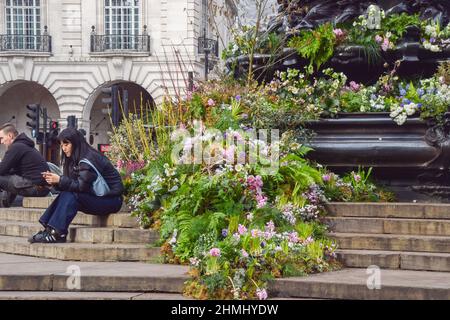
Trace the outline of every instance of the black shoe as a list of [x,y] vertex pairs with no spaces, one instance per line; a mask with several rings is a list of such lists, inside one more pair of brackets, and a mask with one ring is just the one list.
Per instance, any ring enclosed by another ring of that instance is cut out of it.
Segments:
[[29,239],[30,244],[31,243],[65,243],[66,241],[66,235],[62,235],[60,234],[55,230],[51,228],[47,228],[44,230],[40,231]]
[[49,227],[45,227],[45,228],[29,238],[28,237],[28,242],[31,243],[37,242],[36,241],[36,239],[40,239],[42,236],[44,232],[48,232]]

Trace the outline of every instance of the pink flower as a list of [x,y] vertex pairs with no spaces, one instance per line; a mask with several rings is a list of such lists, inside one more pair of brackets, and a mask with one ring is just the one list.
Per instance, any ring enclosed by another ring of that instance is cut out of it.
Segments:
[[220,257],[221,253],[220,249],[218,248],[212,248],[209,253],[212,257]]
[[293,231],[294,232],[289,233],[288,238],[290,242],[295,243],[299,242],[299,240],[297,232]]
[[266,300],[268,297],[267,291],[264,289],[259,289],[259,287],[256,291],[256,294],[260,301],[261,300]]
[[240,224],[239,223],[238,230],[238,234],[241,235],[245,234],[247,232],[247,228],[244,226]]
[[231,146],[223,150],[223,156],[228,163],[234,163],[234,158],[236,150],[235,146]]
[[244,249],[241,249],[241,253],[242,257],[246,258],[250,256],[249,255]]
[[124,166],[124,161],[120,160],[118,160],[116,165],[118,170],[121,170]]
[[333,32],[334,33],[336,37],[341,37],[345,34],[344,33],[339,27],[338,29],[334,29]]
[[384,39],[384,40],[381,46],[381,47],[383,51],[387,51],[387,48],[388,50],[390,44],[389,39],[385,38]]
[[325,182],[329,182],[331,180],[331,176],[328,174],[326,174],[322,176],[323,181]]
[[353,174],[353,177],[356,182],[360,182],[361,180],[361,176],[357,174]]
[[355,82],[356,81],[352,81],[351,80],[350,85],[351,90],[355,91],[355,92],[359,90],[360,89],[360,85]]
[[314,239],[310,236],[305,240],[304,239],[303,244],[306,245],[307,245],[314,242]]
[[275,225],[273,221],[271,219],[266,225],[266,231],[269,232],[274,232],[275,230]]
[[249,185],[249,189],[258,192],[256,193],[260,193],[263,186],[263,182],[261,176],[259,176],[259,175],[255,177],[252,175],[250,175],[247,179],[247,184]]
[[258,194],[256,197],[257,204],[257,208],[261,208],[265,206],[267,203],[267,199],[268,201],[267,197],[261,194]]
[[216,105],[216,103],[213,99],[209,98],[207,102],[208,106],[212,107]]
[[259,237],[261,233],[260,230],[256,229],[252,229],[251,232],[251,236],[254,238]]
[[375,37],[375,41],[378,43],[380,43],[384,40],[383,39],[380,35],[376,35]]

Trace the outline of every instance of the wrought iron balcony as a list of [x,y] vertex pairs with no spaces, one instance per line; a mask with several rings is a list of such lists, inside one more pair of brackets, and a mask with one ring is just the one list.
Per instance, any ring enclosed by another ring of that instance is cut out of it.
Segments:
[[143,35],[110,34],[106,35],[100,35],[96,34],[94,25],[91,33],[91,52],[94,53],[122,52],[135,52],[150,53],[150,37],[147,33],[147,28],[145,25]]
[[206,36],[202,36],[198,38],[198,52],[199,54],[203,54],[207,53],[212,54],[216,57],[219,57],[219,51],[218,40],[216,39],[211,39],[204,37]]
[[15,51],[24,51],[45,53],[49,53],[52,51],[51,42],[51,36],[47,32],[47,27],[45,27],[45,32],[41,35],[14,34],[8,34],[0,35],[0,52]]

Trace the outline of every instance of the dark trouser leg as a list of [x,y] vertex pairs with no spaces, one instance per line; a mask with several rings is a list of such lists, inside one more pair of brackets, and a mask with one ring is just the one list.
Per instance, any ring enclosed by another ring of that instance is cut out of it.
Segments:
[[84,193],[61,192],[51,205],[44,213],[39,222],[45,226],[47,225],[57,230],[61,234],[68,234],[68,227],[75,217],[78,211],[96,215],[104,215],[117,212],[119,211],[122,205],[122,201],[121,197],[97,197],[97,196]]
[[[5,195],[5,198],[10,203],[12,203],[18,194],[23,196],[34,197],[44,197],[48,195],[50,189],[34,186],[30,180],[14,175],[9,175],[7,176],[0,176],[0,189],[5,191],[9,194]],[[14,181],[19,181],[22,185],[27,187],[21,188],[16,188]]]

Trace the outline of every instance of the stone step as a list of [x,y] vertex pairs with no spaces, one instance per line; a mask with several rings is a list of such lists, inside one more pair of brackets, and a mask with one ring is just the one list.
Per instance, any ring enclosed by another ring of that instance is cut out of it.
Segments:
[[[377,274],[376,270],[358,269],[349,268],[333,272],[329,272],[301,277],[296,277],[281,279],[271,282],[269,286],[269,296],[292,297],[300,297],[332,299],[344,299],[367,300],[373,299],[388,300],[450,300],[450,278],[448,273],[444,272],[415,271],[403,270],[385,270],[381,269],[379,273],[380,289],[376,289],[372,281],[376,279]],[[371,284],[370,289],[368,288],[368,283]]]
[[184,282],[189,279],[187,266],[156,264],[137,262],[95,262],[61,261],[5,254],[0,254],[0,291],[48,291],[71,292],[130,292],[153,293],[153,292],[181,294]]
[[[48,208],[53,201],[56,197],[57,196],[49,196],[47,197],[24,197],[23,199],[22,206],[25,208],[31,208],[44,209]],[[119,211],[126,212],[130,212],[130,209],[124,203],[121,210]]]
[[343,203],[333,202],[325,205],[328,213],[333,216],[362,217],[392,218],[429,219],[450,219],[450,204],[430,203]]
[[99,244],[77,243],[47,244],[41,244],[37,243],[33,244],[28,243],[27,239],[22,237],[0,236],[0,252],[21,255],[62,260],[85,261],[87,262],[92,261],[147,261],[157,259],[160,255],[160,248],[139,244]]
[[0,300],[33,300],[37,301],[52,300],[190,300],[189,298],[182,295],[183,294],[157,293],[120,292],[68,292],[46,291],[0,291]]
[[388,234],[373,234],[351,233],[331,233],[328,235],[337,240],[339,249],[377,250],[390,251],[428,252],[446,253],[450,253],[450,237],[436,236],[420,236],[410,235]]
[[337,250],[338,259],[343,262],[344,266],[354,268],[366,268],[372,265],[378,266],[381,268],[391,269],[414,270],[450,272],[450,254],[446,253],[431,253],[409,252],[388,251],[370,250],[346,250]]
[[[146,244],[153,243],[159,239],[159,233],[153,230],[147,230],[124,228],[98,227],[92,227],[76,225],[71,225],[69,228],[68,242],[87,243],[135,243]],[[42,230],[42,226],[38,223],[29,222],[5,221],[0,220],[0,235],[19,237],[25,237],[27,238],[41,230]]]
[[422,219],[410,219],[388,218],[367,218],[345,217],[327,217],[325,221],[333,232],[350,233],[369,233],[373,234],[377,233],[386,234],[397,234],[420,235],[450,236],[450,220]]
[[[139,226],[137,219],[129,214],[131,213],[125,213],[121,212],[104,216],[98,216],[90,215],[79,212],[71,223],[81,225],[86,225],[98,227],[105,227],[138,228]],[[0,220],[10,221],[37,222],[42,215],[44,210],[41,209],[13,207],[15,208],[0,208]]]

